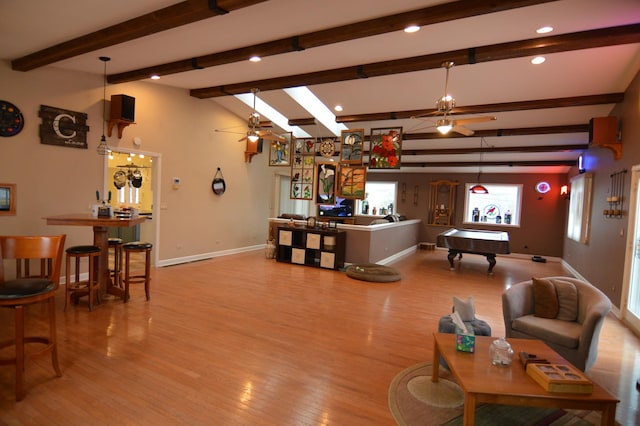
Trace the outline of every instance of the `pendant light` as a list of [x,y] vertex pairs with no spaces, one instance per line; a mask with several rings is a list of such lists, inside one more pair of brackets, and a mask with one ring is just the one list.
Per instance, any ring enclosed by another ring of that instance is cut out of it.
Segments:
[[470,188],[470,192],[474,194],[487,194],[489,193],[488,189],[484,186],[480,184],[481,171],[482,167],[483,152],[483,148],[484,138],[480,137],[480,157],[477,181],[475,185]]
[[97,148],[98,155],[108,155],[111,151],[106,142],[105,132],[106,112],[106,91],[107,75],[106,70],[107,62],[110,61],[110,57],[102,56],[98,58],[104,63],[103,84],[103,111],[102,130],[102,134],[100,142]]

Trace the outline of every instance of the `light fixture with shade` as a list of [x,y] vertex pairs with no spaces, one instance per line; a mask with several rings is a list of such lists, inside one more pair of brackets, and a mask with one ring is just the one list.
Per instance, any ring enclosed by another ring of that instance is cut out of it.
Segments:
[[251,130],[247,132],[247,138],[250,142],[254,143],[258,141],[259,137],[258,133],[254,130]]
[[106,114],[106,92],[107,74],[106,70],[107,62],[110,61],[110,57],[102,56],[98,58],[104,63],[103,82],[103,111],[102,130],[102,134],[100,142],[97,148],[98,155],[108,155],[111,151],[106,142],[105,132]]
[[445,135],[449,133],[453,127],[453,123],[451,119],[444,118],[442,119],[437,120],[436,124],[436,128],[440,134]]
[[489,192],[485,186],[481,185],[480,181],[482,166],[483,152],[483,148],[484,138],[480,138],[480,157],[478,171],[477,183],[468,190],[474,194],[488,194]]

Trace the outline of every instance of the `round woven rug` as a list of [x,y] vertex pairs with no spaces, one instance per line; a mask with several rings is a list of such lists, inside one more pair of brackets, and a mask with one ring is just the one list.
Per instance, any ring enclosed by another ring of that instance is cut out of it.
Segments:
[[362,264],[354,264],[347,267],[346,272],[347,276],[364,281],[377,282],[393,282],[401,280],[401,273],[396,269],[388,266],[370,263],[364,263]]
[[453,380],[451,373],[440,367],[439,382],[431,382],[431,362],[423,362],[410,367],[399,373],[393,380],[389,388],[389,407],[393,417],[400,426],[427,425],[441,425],[454,418],[463,414],[463,393],[461,389]]
[[[400,372],[391,382],[388,396],[389,410],[399,426],[431,426],[435,425],[462,426],[463,420],[463,398],[462,391],[449,371],[440,366],[439,373],[439,381],[435,383],[431,382],[432,366],[431,362],[423,362],[410,367]],[[536,426],[597,425],[601,423],[601,412],[586,410],[566,410],[554,408],[510,406],[491,404],[481,404],[476,407],[475,424],[484,426],[505,425],[521,425]]]

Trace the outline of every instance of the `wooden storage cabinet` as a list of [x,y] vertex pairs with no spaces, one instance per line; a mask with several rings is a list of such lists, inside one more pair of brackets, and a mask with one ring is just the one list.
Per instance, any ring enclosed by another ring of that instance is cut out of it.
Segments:
[[286,227],[278,227],[276,261],[326,268],[336,270],[344,266],[346,238],[346,231],[302,227]]

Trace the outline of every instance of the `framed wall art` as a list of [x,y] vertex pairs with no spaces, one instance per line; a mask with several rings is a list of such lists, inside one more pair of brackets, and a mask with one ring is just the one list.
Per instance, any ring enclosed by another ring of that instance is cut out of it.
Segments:
[[363,161],[364,129],[353,129],[351,130],[342,130],[341,135],[341,142],[340,161],[341,163],[361,165]]
[[0,215],[16,215],[16,184],[8,184],[0,183]]
[[369,169],[399,169],[400,165],[402,141],[402,127],[394,128],[375,128],[371,129],[370,141],[369,164]]
[[310,155],[314,155],[316,150],[315,151],[315,146],[316,140],[313,138],[295,138],[294,149],[293,154]]
[[307,155],[294,153],[291,168],[290,195],[290,199],[313,200],[314,169],[314,155]]
[[290,166],[291,162],[291,151],[292,143],[294,140],[292,132],[286,132],[278,135],[284,137],[284,141],[279,139],[275,140],[269,140],[269,144],[270,148],[269,153],[269,166]]
[[324,162],[322,163],[317,163],[316,168],[316,180],[315,184],[316,188],[315,195],[316,193],[316,204],[335,204],[335,185],[336,179],[337,163],[333,162]]
[[337,188],[337,195],[344,198],[365,199],[366,170],[366,166],[358,166],[342,165],[339,170],[339,176]]

